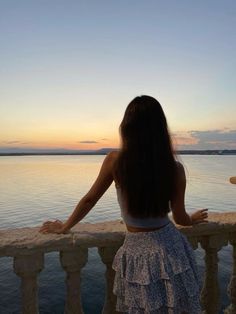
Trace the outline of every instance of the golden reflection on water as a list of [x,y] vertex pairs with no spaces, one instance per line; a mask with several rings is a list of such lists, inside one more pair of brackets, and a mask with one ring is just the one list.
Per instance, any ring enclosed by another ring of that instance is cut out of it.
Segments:
[[[1,193],[0,204],[0,227],[5,228],[11,226],[27,226],[39,224],[46,219],[66,219],[82,196],[88,191],[96,178],[100,169],[101,164],[105,157],[104,155],[83,156],[13,156],[0,158],[0,189]],[[180,157],[186,168],[187,185],[186,194],[186,208],[192,210],[196,208],[207,208],[218,211],[234,210],[236,201],[235,196],[235,186],[231,185],[228,180],[236,168],[236,156],[204,156],[189,155]],[[120,211],[116,199],[116,192],[113,184],[102,198],[85,218],[84,221],[99,221],[120,218]]]

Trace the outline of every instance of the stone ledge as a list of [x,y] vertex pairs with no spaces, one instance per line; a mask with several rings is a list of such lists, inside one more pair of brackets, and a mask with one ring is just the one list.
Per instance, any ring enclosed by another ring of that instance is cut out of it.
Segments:
[[[50,234],[43,234],[39,233],[39,227],[29,228],[8,229],[0,231],[0,256],[11,256],[32,254],[34,252],[47,252],[65,250],[69,250],[76,246],[87,247],[99,247],[121,245],[124,238],[126,229],[124,223],[119,220],[114,221],[109,221],[91,224],[92,223],[78,223],[69,233],[64,235]],[[236,238],[236,212],[230,212],[222,213],[210,212],[208,222],[192,226],[184,226],[176,225],[179,230],[190,237],[198,237],[222,234]]]

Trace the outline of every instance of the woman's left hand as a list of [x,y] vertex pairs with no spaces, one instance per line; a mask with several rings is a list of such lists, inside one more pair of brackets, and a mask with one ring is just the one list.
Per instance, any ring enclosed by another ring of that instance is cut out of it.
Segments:
[[53,221],[46,221],[41,227],[39,231],[42,233],[54,233],[58,234],[65,233],[64,228],[63,229],[64,225],[60,220],[57,220]]
[[207,214],[208,209],[206,207],[205,209],[201,209],[196,211],[190,215],[192,223],[193,224],[197,224],[205,222],[208,222],[207,217],[208,219],[208,212]]

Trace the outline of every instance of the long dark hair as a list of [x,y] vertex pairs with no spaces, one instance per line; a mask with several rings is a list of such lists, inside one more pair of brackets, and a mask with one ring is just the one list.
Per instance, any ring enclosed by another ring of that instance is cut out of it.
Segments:
[[177,167],[169,133],[166,118],[160,103],[153,97],[143,95],[135,98],[129,103],[120,126],[121,144],[121,148],[117,160],[115,168],[115,175],[119,185],[127,203],[128,211],[131,216],[140,218],[162,216],[169,212],[169,202],[175,192],[177,172]]

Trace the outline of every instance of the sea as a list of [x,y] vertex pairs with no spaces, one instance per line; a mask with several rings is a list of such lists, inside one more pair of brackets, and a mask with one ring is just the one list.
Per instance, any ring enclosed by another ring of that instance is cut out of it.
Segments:
[[[97,176],[105,155],[82,155],[46,156],[0,156],[0,229],[40,226],[45,221],[55,219],[65,220],[70,214],[78,202],[90,188]],[[236,211],[236,186],[229,183],[229,178],[236,175],[236,155],[179,155],[179,159],[184,165],[187,179],[186,198],[186,208],[189,213],[197,209],[208,208],[210,212]],[[39,312],[60,314],[64,313],[65,295],[65,274],[60,265],[58,252],[45,253],[45,267],[38,276],[39,294]],[[85,314],[98,314],[102,312],[105,294],[105,266],[101,261],[96,248],[90,248],[88,262],[82,270],[81,277],[82,303]],[[21,313],[20,306],[20,280],[13,270],[13,258],[3,256],[0,260],[0,314]],[[112,220],[121,219],[120,211],[117,201],[115,187],[113,183],[112,185],[88,214],[82,221],[93,223]],[[232,249],[230,245],[220,250],[219,254],[219,278],[221,294],[221,308],[219,313],[223,313],[223,309],[230,303],[227,293],[227,287],[232,271]],[[199,247],[195,252],[202,280],[204,273],[204,251]]]

